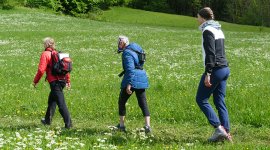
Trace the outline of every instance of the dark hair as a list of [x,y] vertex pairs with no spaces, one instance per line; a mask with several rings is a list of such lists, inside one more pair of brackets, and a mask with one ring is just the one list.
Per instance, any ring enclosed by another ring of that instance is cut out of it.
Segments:
[[214,15],[212,10],[210,9],[212,8],[206,7],[202,9],[197,13],[201,16],[201,17],[207,20],[213,20],[214,19]]

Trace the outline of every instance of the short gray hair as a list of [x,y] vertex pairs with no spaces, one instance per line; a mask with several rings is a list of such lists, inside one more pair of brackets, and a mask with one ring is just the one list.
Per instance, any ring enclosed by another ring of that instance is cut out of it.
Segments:
[[121,35],[120,37],[119,35],[118,42],[122,41],[127,45],[125,46],[129,45],[129,41],[128,37],[124,36]]
[[55,48],[55,43],[53,38],[47,37],[43,39],[45,49],[46,48]]

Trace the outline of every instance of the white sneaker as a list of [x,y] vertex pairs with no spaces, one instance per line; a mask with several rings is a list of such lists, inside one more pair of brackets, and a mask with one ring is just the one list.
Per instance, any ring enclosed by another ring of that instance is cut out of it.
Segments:
[[213,134],[208,140],[210,142],[216,142],[221,141],[225,139],[227,139],[228,135],[224,128],[221,126],[220,126],[216,128]]

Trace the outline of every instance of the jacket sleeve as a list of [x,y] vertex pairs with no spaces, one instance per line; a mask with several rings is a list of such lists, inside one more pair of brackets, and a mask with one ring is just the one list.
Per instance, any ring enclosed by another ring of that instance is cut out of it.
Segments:
[[133,72],[135,68],[134,61],[134,59],[132,55],[128,52],[126,52],[124,56],[124,65],[125,75],[126,73],[128,78],[127,79],[129,84],[132,85],[132,80],[134,76],[134,73]]
[[203,32],[203,45],[205,52],[206,56],[205,57],[205,73],[212,73],[212,69],[215,65],[216,60],[215,51],[215,39],[213,33],[207,30]]
[[47,58],[45,53],[42,53],[41,57],[40,58],[39,67],[38,65],[38,70],[35,77],[33,82],[36,83],[38,83],[41,78],[45,72],[48,64]]

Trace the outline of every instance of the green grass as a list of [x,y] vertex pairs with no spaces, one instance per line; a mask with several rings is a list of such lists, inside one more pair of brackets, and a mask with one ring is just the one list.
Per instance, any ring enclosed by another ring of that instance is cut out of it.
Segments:
[[[0,10],[0,98],[0,149],[14,149],[18,147],[29,149],[41,148],[46,149],[52,148],[85,149],[111,149],[115,148],[120,149],[269,149],[270,109],[268,103],[270,86],[269,73],[270,39],[269,28],[264,28],[261,33],[257,27],[236,25],[220,22],[225,28],[227,58],[230,62],[231,75],[229,79],[226,100],[231,122],[234,139],[234,144],[226,143],[210,144],[205,141],[211,135],[212,129],[197,106],[195,100],[195,96],[200,76],[203,71],[201,56],[201,34],[197,27],[197,23],[195,18],[148,12],[124,8],[114,8],[103,14],[100,21],[94,21],[58,15],[40,10],[20,8],[14,10],[8,11]],[[116,125],[118,121],[117,103],[121,79],[117,75],[121,70],[121,56],[116,53],[118,35],[126,35],[143,47],[147,54],[147,61],[145,67],[149,76],[151,87],[146,91],[152,119],[153,135],[148,137],[138,132],[138,128],[143,127],[143,118],[134,96],[129,101],[127,107],[127,134],[111,131],[107,126]],[[44,116],[47,105],[47,98],[49,91],[49,85],[42,78],[36,90],[31,86],[43,48],[42,39],[48,36],[53,37],[57,43],[57,49],[70,53],[74,63],[74,69],[72,73],[72,91],[65,91],[66,101],[72,116],[74,128],[68,131],[60,131],[59,127],[63,127],[63,121],[57,111],[51,127],[45,127],[40,124],[40,119]]]
[[[141,10],[132,9],[123,7],[115,7],[107,11],[105,11],[101,17],[98,17],[98,19],[104,21],[121,23],[130,24],[139,24],[157,26],[176,27],[193,29],[198,28],[197,25],[197,18],[193,17],[182,16],[169,14],[153,12]],[[239,25],[230,23],[222,22],[223,29],[231,31],[246,32],[256,31],[270,32],[270,28],[262,27],[257,27],[245,25]]]

